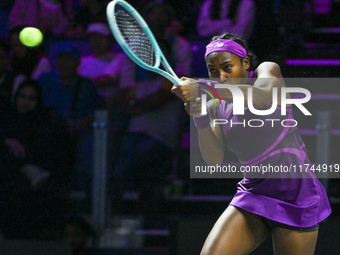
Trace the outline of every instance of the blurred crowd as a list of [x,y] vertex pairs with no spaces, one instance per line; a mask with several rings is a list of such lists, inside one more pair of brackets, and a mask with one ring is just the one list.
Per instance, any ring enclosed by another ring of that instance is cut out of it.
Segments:
[[[146,71],[137,66],[118,48],[107,22],[106,12],[107,0],[9,0],[0,2],[1,23],[0,60],[0,177],[1,230],[6,237],[25,235],[34,226],[49,224],[41,218],[41,212],[47,212],[70,224],[74,213],[89,213],[86,208],[75,208],[64,200],[73,190],[83,190],[90,201],[93,169],[93,125],[95,110],[106,110],[109,114],[109,191],[111,198],[118,201],[124,197],[139,198],[145,201],[143,211],[147,212],[162,195],[162,189],[170,179],[178,178],[179,172],[174,172],[176,152],[182,144],[182,133],[187,128],[188,120],[184,116],[181,103],[170,92],[172,84],[163,77]],[[306,27],[304,17],[309,0],[188,0],[179,2],[171,0],[156,1],[132,0],[128,2],[139,11],[148,23],[169,62],[179,76],[189,77],[195,73],[195,64],[192,60],[191,40],[208,42],[213,35],[230,32],[244,38],[261,61],[280,61],[288,52],[289,45],[297,49],[298,54],[303,53],[303,31]],[[22,29],[29,26],[39,28],[44,37],[43,43],[35,47],[26,47],[21,41],[19,36]],[[49,222],[53,227],[62,226],[55,222]],[[75,227],[79,223],[78,219],[73,221]],[[86,228],[87,234],[94,232]]]

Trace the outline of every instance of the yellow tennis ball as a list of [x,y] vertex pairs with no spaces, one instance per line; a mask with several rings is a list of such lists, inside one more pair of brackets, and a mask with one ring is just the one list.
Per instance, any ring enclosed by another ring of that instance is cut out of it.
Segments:
[[42,41],[43,39],[43,35],[40,30],[34,27],[26,27],[20,32],[19,37],[19,38],[22,44],[29,47],[35,47],[39,45]]

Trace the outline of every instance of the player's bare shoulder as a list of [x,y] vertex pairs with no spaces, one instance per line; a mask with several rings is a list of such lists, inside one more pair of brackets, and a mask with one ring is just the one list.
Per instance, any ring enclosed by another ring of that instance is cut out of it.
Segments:
[[277,63],[273,62],[266,61],[266,62],[261,63],[256,70],[255,75],[256,78],[282,78],[281,68],[280,67]]

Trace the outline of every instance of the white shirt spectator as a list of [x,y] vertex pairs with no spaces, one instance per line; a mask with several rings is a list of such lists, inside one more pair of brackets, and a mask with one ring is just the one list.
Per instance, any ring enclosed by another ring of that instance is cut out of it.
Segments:
[[78,69],[78,73],[83,76],[90,78],[92,81],[101,76],[109,76],[112,78],[117,79],[118,85],[116,86],[111,86],[104,88],[98,89],[98,93],[102,96],[108,96],[114,93],[117,89],[121,89],[134,86],[135,82],[136,72],[136,67],[134,63],[123,53],[118,53],[98,58],[93,55],[85,56],[81,58],[81,63]]
[[[103,97],[109,97],[114,94],[117,90],[134,86],[135,82],[134,81],[136,77],[136,65],[123,53],[117,53],[112,51],[112,34],[110,29],[106,23],[96,22],[90,24],[87,29],[88,39],[92,50],[92,54],[81,58],[81,62],[78,68],[78,74],[92,80],[97,86],[98,94]],[[105,86],[101,86],[100,78],[109,78],[109,84],[106,83]]]

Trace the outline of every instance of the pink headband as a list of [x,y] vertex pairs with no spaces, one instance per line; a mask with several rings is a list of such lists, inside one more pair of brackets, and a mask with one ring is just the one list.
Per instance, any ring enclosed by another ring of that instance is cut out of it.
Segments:
[[247,56],[247,52],[246,49],[239,44],[231,40],[223,39],[219,39],[214,41],[213,41],[206,46],[206,49],[205,58],[210,54],[214,52],[220,51],[224,51],[229,52],[238,56],[242,57],[242,58]]

